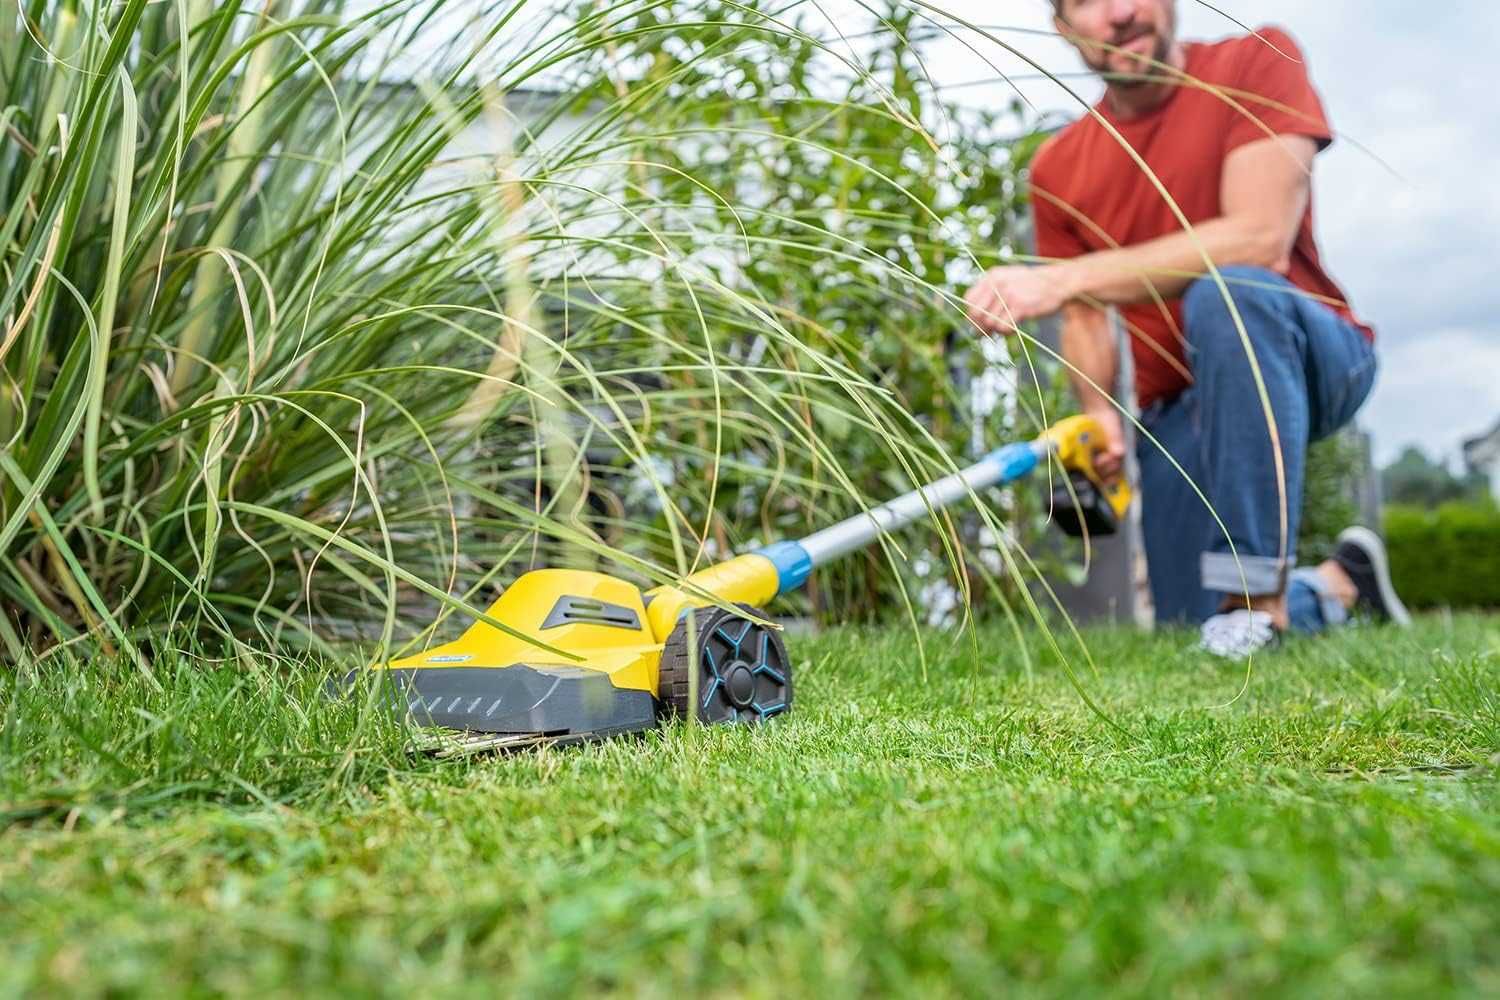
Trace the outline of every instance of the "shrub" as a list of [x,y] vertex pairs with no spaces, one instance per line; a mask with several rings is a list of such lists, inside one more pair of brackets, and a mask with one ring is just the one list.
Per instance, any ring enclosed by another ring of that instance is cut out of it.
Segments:
[[1433,509],[1399,506],[1387,509],[1385,529],[1394,583],[1403,600],[1411,607],[1500,608],[1500,523],[1500,507],[1490,504],[1449,504]]
[[[724,235],[711,262],[724,282],[763,302],[792,340],[749,324],[729,339],[729,350],[773,369],[766,384],[807,401],[798,421],[829,450],[793,449],[742,427],[721,448],[737,461],[722,464],[700,425],[663,430],[699,447],[674,449],[673,481],[713,481],[721,548],[803,534],[858,511],[864,500],[885,500],[938,469],[929,457],[894,453],[889,435],[829,399],[818,369],[853,372],[872,381],[934,451],[962,456],[1036,433],[1037,412],[1060,415],[1056,400],[1041,408],[1031,398],[1019,420],[1004,406],[976,420],[967,388],[986,366],[977,338],[943,295],[1008,251],[1028,212],[1022,175],[1034,143],[997,141],[996,124],[1017,108],[975,112],[944,101],[927,81],[914,39],[924,34],[924,17],[902,4],[887,7],[857,71],[803,30],[768,30],[768,16],[740,3],[676,0],[640,7],[621,16],[591,88],[580,89],[580,102],[616,101],[637,164],[631,176],[692,222]],[[899,584],[877,549],[815,577],[809,590],[814,609],[847,621],[900,608]],[[940,567],[949,561],[942,538],[926,522],[898,539],[903,561]],[[702,521],[706,496],[687,499],[683,509]],[[963,522],[971,552],[982,525]],[[773,17],[806,18],[808,10]]]
[[1364,448],[1357,433],[1349,430],[1313,443],[1308,451],[1297,553],[1301,564],[1312,565],[1331,555],[1339,532],[1359,520],[1358,488],[1365,468]]

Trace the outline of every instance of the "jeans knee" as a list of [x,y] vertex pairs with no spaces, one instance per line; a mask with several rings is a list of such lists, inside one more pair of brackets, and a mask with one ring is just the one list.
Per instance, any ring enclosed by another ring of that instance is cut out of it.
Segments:
[[1183,315],[1186,335],[1195,348],[1212,350],[1216,346],[1232,347],[1237,351],[1243,351],[1234,316],[1237,312],[1253,342],[1260,341],[1268,321],[1285,316],[1292,305],[1289,282],[1283,276],[1266,269],[1248,266],[1232,266],[1218,269],[1228,291],[1228,297],[1211,274],[1194,279],[1183,295]]

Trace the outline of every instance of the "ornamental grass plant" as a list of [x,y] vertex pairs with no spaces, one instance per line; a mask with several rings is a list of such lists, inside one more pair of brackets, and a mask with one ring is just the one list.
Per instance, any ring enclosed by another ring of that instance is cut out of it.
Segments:
[[[142,670],[188,635],[233,659],[255,649],[341,651],[355,637],[402,649],[469,620],[516,574],[537,564],[588,566],[654,583],[751,544],[800,533],[952,468],[977,446],[1032,433],[1048,415],[1037,401],[978,420],[949,385],[990,366],[957,324],[948,271],[1007,249],[1021,201],[1015,178],[1025,151],[992,140],[937,141],[957,113],[924,87],[910,14],[892,15],[869,45],[832,48],[787,10],[645,2],[558,9],[522,2],[271,0],[265,2],[33,0],[0,16],[4,289],[0,296],[0,644],[12,660],[119,653]],[[995,574],[966,559],[957,521],[891,541],[873,559],[928,562],[964,585]],[[839,599],[866,610],[903,600],[904,582],[873,563]],[[1002,573],[1029,573],[1023,555],[1003,547]],[[1029,605],[1024,587],[994,590]]]

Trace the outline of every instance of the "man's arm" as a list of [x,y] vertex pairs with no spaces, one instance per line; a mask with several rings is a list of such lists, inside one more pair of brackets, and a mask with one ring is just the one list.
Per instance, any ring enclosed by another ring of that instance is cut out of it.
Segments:
[[1100,423],[1105,435],[1105,448],[1096,458],[1096,467],[1103,476],[1111,478],[1121,470],[1124,456],[1123,432],[1120,413],[1108,394],[1114,390],[1118,368],[1118,350],[1107,313],[1098,308],[1074,302],[1066,305],[1062,310],[1061,352],[1069,367],[1069,377],[1083,412],[1093,417]]
[[1017,324],[1058,311],[1065,303],[1077,301],[1124,305],[1152,301],[1151,288],[1165,298],[1178,297],[1192,280],[1207,271],[1204,253],[1219,267],[1250,264],[1285,274],[1310,194],[1312,163],[1318,147],[1314,138],[1292,134],[1249,143],[1228,154],[1221,179],[1221,216],[1195,226],[1193,233],[1179,232],[1133,246],[1087,254],[1073,259],[1039,267],[999,267],[991,269],[966,295],[970,318],[983,329],[1010,333]]
[[1204,253],[1219,267],[1249,264],[1285,274],[1290,269],[1290,257],[1310,196],[1311,171],[1318,144],[1304,135],[1257,141],[1234,151],[1226,158],[1221,185],[1222,216],[1194,228],[1197,240],[1187,232],[1174,233],[1136,246],[1086,255],[1062,266],[1073,272],[1064,279],[1069,299],[1086,296],[1107,303],[1124,305],[1151,300],[1150,286],[1167,299],[1179,296],[1193,279],[1205,272]]

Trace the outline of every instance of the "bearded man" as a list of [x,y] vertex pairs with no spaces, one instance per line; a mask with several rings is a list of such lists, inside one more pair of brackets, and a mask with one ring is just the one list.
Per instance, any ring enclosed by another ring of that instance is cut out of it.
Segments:
[[1405,624],[1409,619],[1389,580],[1384,548],[1376,534],[1360,527],[1343,532],[1333,558],[1314,568],[1293,568],[1309,444],[1350,423],[1372,389],[1376,368],[1372,328],[1360,321],[1324,267],[1314,238],[1311,178],[1315,156],[1332,142],[1332,132],[1297,45],[1285,31],[1269,28],[1211,44],[1178,40],[1176,0],[1052,0],[1055,28],[1106,83],[1105,95],[1089,114],[1051,138],[1036,156],[1030,175],[1038,255],[1052,264],[994,267],[967,293],[970,320],[988,332],[1011,333],[1028,320],[1061,312],[1063,349],[1082,408],[1106,429],[1105,473],[1119,475],[1124,452],[1121,415],[1106,392],[1115,382],[1118,355],[1106,309],[1116,306],[1130,338],[1143,434],[1138,448],[1144,540],[1157,622],[1201,624],[1203,648],[1218,655],[1242,657],[1274,643],[1288,630],[1313,634],[1343,623],[1357,610]]

